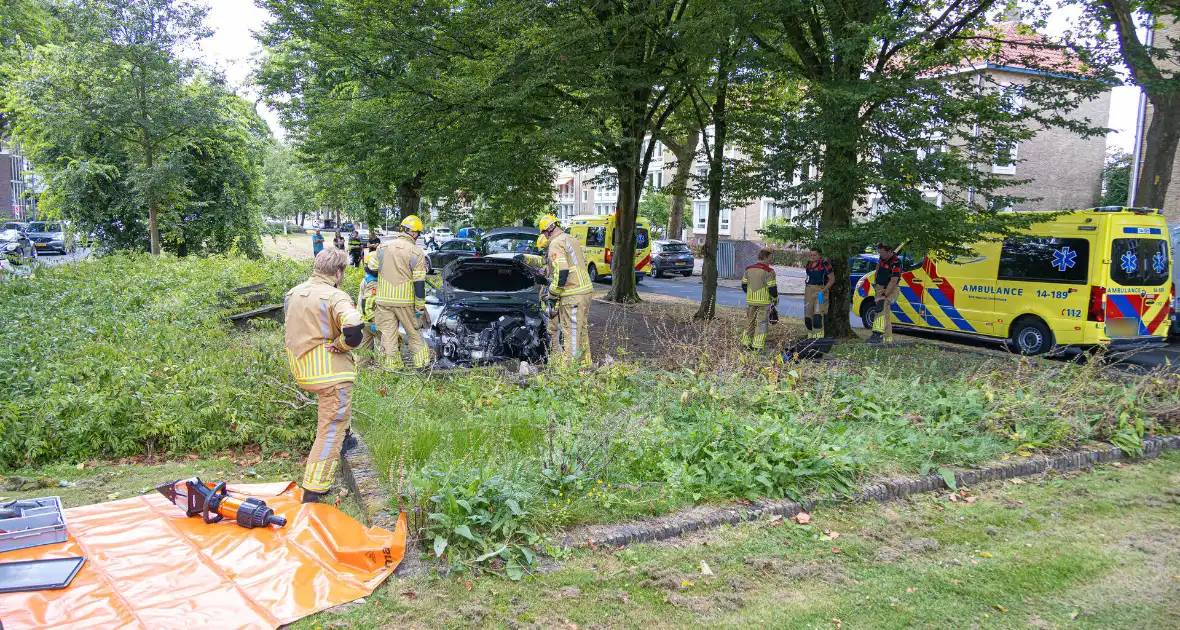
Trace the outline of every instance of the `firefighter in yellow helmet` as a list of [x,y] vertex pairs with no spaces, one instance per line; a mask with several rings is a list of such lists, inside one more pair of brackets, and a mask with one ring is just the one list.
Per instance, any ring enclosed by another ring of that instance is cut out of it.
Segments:
[[376,252],[381,243],[380,238],[374,235],[369,238],[368,248],[363,258],[363,267],[365,275],[361,285],[357,300],[357,304],[363,320],[363,338],[358,350],[375,350],[378,343],[378,333],[374,320],[378,282],[378,273]]
[[[548,283],[541,290],[542,304],[545,308],[547,317],[547,328],[550,350],[555,353],[559,352],[561,339],[558,318],[556,308],[556,299],[550,297]],[[537,238],[536,247],[542,258],[541,274],[551,281],[553,276],[553,266],[548,254],[549,241],[546,235],[542,234]]]
[[403,219],[396,237],[378,247],[376,255],[378,276],[374,321],[381,338],[387,368],[404,368],[399,346],[399,324],[404,330],[414,368],[424,368],[430,361],[430,352],[420,332],[429,323],[425,305],[425,283],[427,264],[425,252],[415,244],[424,227],[419,217],[412,215]]
[[285,345],[292,373],[298,385],[318,396],[318,427],[314,444],[308,457],[302,484],[304,490],[303,502],[317,502],[330,489],[350,424],[352,397],[356,375],[355,361],[350,351],[362,342],[362,319],[349,296],[338,288],[348,264],[348,256],[343,250],[331,248],[321,251],[315,258],[313,274],[309,280],[288,292],[285,298]]
[[591,358],[588,329],[592,288],[587,271],[587,262],[580,243],[562,229],[556,216],[546,215],[539,220],[538,227],[548,241],[548,258],[551,269],[551,278],[549,286],[549,298],[557,300],[559,330],[562,340],[561,359],[571,364],[591,365]]

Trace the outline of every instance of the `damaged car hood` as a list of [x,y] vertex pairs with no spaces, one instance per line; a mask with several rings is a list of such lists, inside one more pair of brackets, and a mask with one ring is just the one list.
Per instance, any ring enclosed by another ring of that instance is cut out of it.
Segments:
[[521,260],[482,257],[457,260],[449,264],[443,271],[442,301],[447,305],[461,303],[467,305],[518,303],[539,304],[539,275],[535,269]]

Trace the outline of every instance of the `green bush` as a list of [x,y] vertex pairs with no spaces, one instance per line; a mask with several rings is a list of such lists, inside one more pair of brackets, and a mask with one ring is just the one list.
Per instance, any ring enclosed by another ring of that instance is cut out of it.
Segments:
[[227,313],[219,293],[237,286],[266,283],[271,298],[278,303],[287,289],[307,278],[308,265],[282,260],[251,261],[243,257],[182,258],[121,254],[40,270],[33,279],[0,283],[0,302],[4,312],[0,330],[0,468],[14,468],[51,461],[214,450],[258,443],[269,449],[295,446],[310,440],[314,409],[299,407],[292,394],[281,328],[270,321],[247,332],[235,332],[224,317]]

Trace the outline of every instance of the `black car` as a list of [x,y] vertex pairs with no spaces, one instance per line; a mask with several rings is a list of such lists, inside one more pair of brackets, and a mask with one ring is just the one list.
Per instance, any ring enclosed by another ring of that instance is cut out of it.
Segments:
[[686,277],[691,277],[694,267],[694,259],[691,251],[686,243],[676,240],[658,240],[653,243],[651,264],[654,277],[661,278],[668,273],[678,273]]
[[458,259],[474,257],[480,253],[477,243],[473,240],[467,239],[454,239],[445,243],[437,250],[427,252],[428,272],[432,274],[443,269],[448,264]]
[[427,299],[428,306],[440,309],[423,335],[438,357],[440,367],[468,366],[511,360],[519,360],[540,363],[546,360],[548,352],[547,319],[541,305],[539,287],[547,282],[536,270],[520,259],[474,257],[458,259],[443,268],[441,288]]
[[0,231],[0,254],[12,259],[29,258],[36,258],[36,253],[35,248],[33,243],[22,231],[15,229],[4,229]]

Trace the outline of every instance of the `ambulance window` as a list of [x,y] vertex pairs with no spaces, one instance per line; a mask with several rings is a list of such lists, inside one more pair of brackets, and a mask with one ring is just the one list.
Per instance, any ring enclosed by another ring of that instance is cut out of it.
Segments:
[[916,252],[903,252],[899,254],[902,265],[903,272],[912,271],[921,267],[926,257],[926,253]]
[[605,247],[606,240],[605,227],[593,227],[588,229],[586,239],[586,247]]
[[1033,237],[1008,238],[1003,242],[998,271],[998,279],[1012,281],[1039,282],[1070,284],[1086,284],[1088,280],[1089,254],[1090,244],[1088,240],[1075,238]]
[[1117,284],[1125,286],[1160,286],[1168,281],[1169,261],[1167,241],[1163,239],[1129,238],[1127,239],[1113,239],[1111,254],[1111,277]]
[[649,236],[647,228],[636,228],[636,246],[637,250],[646,249],[649,245]]

